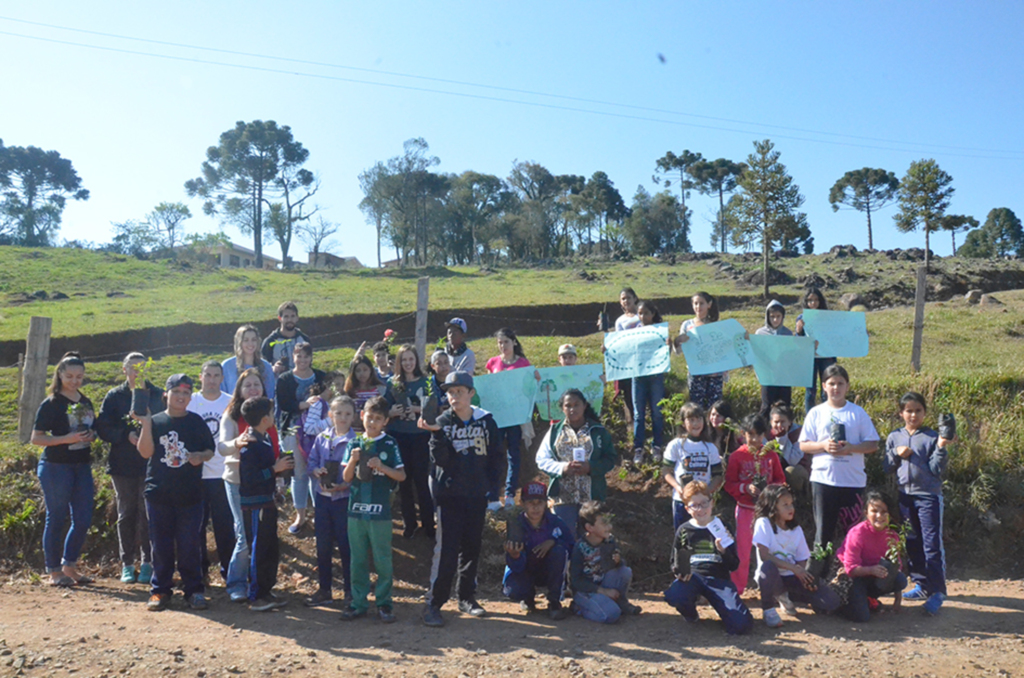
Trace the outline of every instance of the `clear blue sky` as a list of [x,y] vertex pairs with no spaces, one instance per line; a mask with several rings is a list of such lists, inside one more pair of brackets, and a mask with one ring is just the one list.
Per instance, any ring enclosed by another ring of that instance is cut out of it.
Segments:
[[[983,220],[990,209],[1005,206],[1024,217],[1024,51],[1019,47],[1024,8],[1020,2],[529,2],[204,2],[142,3],[60,1],[7,4],[0,14],[0,63],[4,64],[0,136],[6,144],[55,149],[73,162],[92,198],[66,208],[61,236],[102,242],[111,239],[110,222],[141,217],[160,201],[186,201],[197,216],[186,224],[193,232],[219,229],[184,192],[183,182],[199,175],[206,148],[238,120],[271,119],[288,126],[311,153],[307,167],[320,174],[324,186],[317,197],[325,217],[342,225],[336,252],[374,262],[374,234],[359,211],[358,173],[376,162],[401,153],[404,140],[422,136],[441,160],[439,171],[457,173],[470,169],[506,177],[515,159],[537,161],[557,174],[606,172],[629,204],[639,184],[653,190],[654,161],[670,149],[744,161],[756,139],[772,138],[802,193],[818,252],[838,243],[868,244],[863,214],[830,209],[827,190],[844,172],[865,166],[886,168],[902,176],[913,159],[934,158],[955,180],[951,211]],[[876,248],[922,246],[923,234],[897,234],[889,207],[874,220]],[[694,195],[692,243],[706,251],[716,200]],[[948,233],[932,238],[937,254],[950,254]],[[252,244],[228,227],[235,242]]]

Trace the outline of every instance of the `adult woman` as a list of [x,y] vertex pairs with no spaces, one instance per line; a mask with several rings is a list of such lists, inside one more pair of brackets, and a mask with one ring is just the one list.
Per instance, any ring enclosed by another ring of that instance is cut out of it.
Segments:
[[[395,374],[390,378],[385,396],[391,406],[387,433],[395,439],[407,471],[406,478],[399,485],[405,537],[411,539],[420,527],[428,538],[435,537],[434,505],[429,488],[430,462],[429,444],[430,433],[419,428],[417,424],[425,401],[429,398],[435,397],[430,377],[422,372],[418,353],[412,344],[404,344],[397,350]],[[417,522],[417,503],[419,508],[419,526]]]
[[250,368],[259,368],[262,381],[265,385],[266,397],[273,400],[275,396],[276,378],[271,363],[261,357],[260,352],[261,340],[257,329],[251,324],[241,325],[236,331],[233,340],[234,355],[228,358],[222,362],[223,377],[220,390],[230,394],[235,390],[236,383],[242,372]]
[[[90,578],[79,573],[77,565],[91,522],[94,503],[94,488],[91,466],[90,446],[95,437],[92,428],[95,417],[93,403],[80,391],[85,375],[85,363],[77,352],[69,352],[62,357],[55,370],[48,397],[38,407],[30,443],[45,448],[38,465],[39,480],[45,498],[46,516],[43,537],[44,558],[51,585],[65,587],[92,582]],[[71,528],[64,533],[70,516]]]
[[298,443],[299,436],[295,433],[287,433],[298,426],[302,413],[319,399],[316,395],[310,397],[311,388],[315,385],[320,385],[318,391],[322,389],[326,377],[322,370],[312,368],[313,350],[310,343],[300,343],[295,345],[291,357],[295,367],[278,377],[276,390],[277,408],[277,429],[285,434],[282,442],[284,449],[293,453],[295,465],[291,483],[292,498],[296,511],[295,521],[288,528],[290,533],[297,534],[305,523],[310,494],[309,479],[306,470],[306,462],[309,450],[303,450]]

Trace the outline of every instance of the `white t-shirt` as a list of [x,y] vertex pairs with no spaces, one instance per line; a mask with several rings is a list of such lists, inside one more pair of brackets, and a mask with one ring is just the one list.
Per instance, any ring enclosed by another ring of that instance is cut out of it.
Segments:
[[[848,443],[855,445],[869,441],[879,441],[880,437],[867,413],[860,406],[848,401],[841,409],[835,409],[826,402],[812,408],[804,420],[799,442],[823,442],[829,440],[829,426],[833,420],[845,426],[845,438]],[[811,481],[837,487],[865,488],[866,484],[865,462],[863,453],[837,457],[826,453],[816,453],[812,457]]]
[[[701,441],[692,441],[687,438],[676,438],[671,441],[666,450],[663,458],[665,463],[674,463],[673,476],[678,480],[685,475],[692,475],[694,480],[698,480],[710,486],[712,477],[711,472],[712,466],[722,463],[718,448],[712,443]],[[682,496],[676,489],[673,493],[673,500],[683,502]]]
[[615,331],[622,331],[632,329],[641,326],[641,321],[638,315],[629,315],[623,314],[618,317],[615,323]]
[[[770,518],[762,517],[755,520],[752,542],[755,546],[765,546],[773,556],[791,564],[795,564],[809,559],[810,554],[802,528],[797,526],[789,530],[778,528],[774,530]],[[793,572],[780,569],[780,575],[785,576],[794,576]],[[758,549],[758,568],[762,565],[762,558]]]
[[[220,429],[222,416],[231,398],[229,394],[220,392],[219,397],[212,401],[203,396],[201,391],[194,394],[187,408],[188,411],[199,414],[207,425],[215,441],[220,441]],[[204,463],[202,479],[222,478],[224,471],[224,457],[216,450],[211,460]]]

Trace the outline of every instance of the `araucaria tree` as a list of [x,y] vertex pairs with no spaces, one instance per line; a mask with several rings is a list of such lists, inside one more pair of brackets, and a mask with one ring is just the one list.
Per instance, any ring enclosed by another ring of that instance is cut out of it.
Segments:
[[720,158],[713,161],[700,160],[688,168],[688,172],[693,178],[696,187],[700,193],[707,195],[717,194],[719,198],[719,209],[717,221],[711,236],[711,246],[716,248],[720,245],[722,254],[726,252],[729,233],[724,196],[736,190],[738,178],[746,167],[741,163],[736,163],[724,158]]
[[0,204],[0,234],[7,243],[33,247],[52,245],[61,222],[62,213],[68,199],[85,200],[89,198],[89,191],[85,189],[70,160],[61,157],[57,151],[45,151],[36,147],[4,146],[0,139],[0,189],[2,197]]
[[746,169],[737,181],[742,190],[730,199],[730,207],[736,220],[736,231],[733,235],[734,242],[760,242],[763,262],[763,293],[766,298],[769,294],[770,269],[769,260],[773,244],[777,242],[790,245],[811,239],[805,213],[797,211],[804,201],[797,185],[779,160],[780,154],[768,139],[754,142],[755,151],[748,156]]
[[901,182],[897,193],[900,211],[894,218],[897,229],[903,232],[912,232],[921,227],[925,233],[925,269],[930,272],[930,232],[941,227],[941,221],[955,191],[951,186],[952,177],[941,169],[933,159],[912,162]]
[[[280,190],[282,177],[289,182],[301,177],[297,184],[305,188],[315,182],[311,173],[302,174],[300,168],[308,158],[309,152],[294,138],[288,126],[278,126],[276,122],[256,120],[248,123],[239,120],[234,128],[221,134],[219,144],[208,148],[207,159],[202,166],[202,176],[184,183],[189,197],[201,197],[205,199],[204,212],[209,215],[220,215],[225,222],[235,224],[244,232],[252,232],[254,239],[255,267],[262,268],[262,229],[268,224],[263,215],[263,208],[271,204],[270,198]],[[284,218],[292,219],[287,213]]]
[[868,249],[873,249],[871,214],[893,203],[899,186],[899,180],[893,172],[881,169],[865,167],[861,169],[848,171],[831,188],[829,198],[833,211],[838,211],[841,204],[865,213],[867,217],[868,241]]

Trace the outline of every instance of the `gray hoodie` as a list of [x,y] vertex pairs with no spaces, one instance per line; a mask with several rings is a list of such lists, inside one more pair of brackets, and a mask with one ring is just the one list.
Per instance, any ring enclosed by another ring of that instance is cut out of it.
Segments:
[[[793,332],[784,326],[785,318],[785,307],[777,300],[772,300],[767,306],[765,310],[765,325],[757,329],[755,334],[760,335],[792,336]],[[768,316],[769,312],[775,306],[783,315],[783,323],[776,329],[771,327]]]

